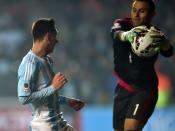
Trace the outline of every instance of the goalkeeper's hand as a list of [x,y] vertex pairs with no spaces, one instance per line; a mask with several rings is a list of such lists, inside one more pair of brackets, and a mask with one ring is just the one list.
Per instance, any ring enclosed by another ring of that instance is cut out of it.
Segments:
[[135,34],[137,33],[133,31],[135,30],[129,30],[131,31],[121,32],[119,34],[119,39],[122,41],[130,41],[128,42],[133,43],[134,39],[134,36],[135,38],[137,34]]
[[127,31],[123,32],[125,31],[120,31],[118,34],[119,39],[122,41],[130,41],[128,42],[133,43],[135,37],[139,34],[144,33],[146,26],[142,26],[144,27],[137,27],[130,29],[132,30]]
[[166,48],[167,46],[168,41],[165,36],[164,33],[159,30],[158,30],[153,26],[152,26],[149,31],[150,33],[151,38],[152,36],[153,42],[153,46],[155,47],[155,51],[157,52],[161,52],[159,51],[163,48]]

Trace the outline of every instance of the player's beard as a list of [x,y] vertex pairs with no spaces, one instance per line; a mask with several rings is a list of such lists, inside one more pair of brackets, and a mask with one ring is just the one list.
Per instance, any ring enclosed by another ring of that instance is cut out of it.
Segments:
[[46,50],[47,54],[49,54],[53,52],[54,51],[55,43],[51,43],[47,46]]
[[47,55],[53,52],[53,47],[49,46],[45,49],[46,56]]

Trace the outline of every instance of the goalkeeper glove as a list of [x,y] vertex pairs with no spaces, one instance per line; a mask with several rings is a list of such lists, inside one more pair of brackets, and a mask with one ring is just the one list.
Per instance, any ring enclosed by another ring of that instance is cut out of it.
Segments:
[[145,26],[138,26],[140,27],[136,27],[128,31],[124,32],[125,31],[120,31],[118,37],[119,35],[119,39],[122,41],[130,41],[128,42],[133,43],[134,39],[139,33],[143,33],[147,27]]
[[158,30],[153,26],[152,26],[149,31],[150,33],[151,38],[152,36],[153,42],[153,46],[155,47],[155,51],[158,52],[160,52],[160,48],[162,47],[165,42],[166,44],[166,39],[164,33],[159,30]]
[[134,40],[134,36],[135,38],[137,34],[132,30],[124,32],[120,32],[119,37],[120,35],[120,40],[123,41],[129,41],[131,44]]

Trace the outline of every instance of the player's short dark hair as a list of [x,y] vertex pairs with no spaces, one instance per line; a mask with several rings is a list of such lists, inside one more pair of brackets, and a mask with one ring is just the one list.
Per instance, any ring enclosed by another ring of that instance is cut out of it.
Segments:
[[50,32],[57,33],[56,26],[55,28],[55,23],[54,19],[50,18],[41,18],[39,19],[35,22],[33,22],[31,33],[32,33],[34,41],[36,41],[38,39],[42,39],[46,33]]
[[149,4],[150,10],[152,12],[154,12],[156,8],[155,6],[155,2],[152,0],[133,0],[133,2],[137,1],[141,1],[146,2]]

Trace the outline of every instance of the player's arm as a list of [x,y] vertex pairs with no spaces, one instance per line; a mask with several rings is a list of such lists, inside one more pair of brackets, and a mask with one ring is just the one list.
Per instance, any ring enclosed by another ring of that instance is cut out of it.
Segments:
[[37,64],[34,60],[34,59],[32,60],[28,58],[20,65],[18,72],[18,96],[19,100],[22,104],[26,104],[36,102],[44,99],[51,95],[55,91],[53,87],[51,86],[50,86],[39,91],[36,91],[36,82],[38,78],[39,72],[39,68],[38,70]]
[[84,102],[78,99],[67,97],[60,95],[59,98],[59,102],[60,104],[64,104],[69,106],[75,110],[77,111],[83,108],[85,104]]
[[164,45],[163,43],[160,47],[160,51],[161,55],[166,56],[164,57],[169,57],[173,55],[173,47],[167,38],[164,38]]
[[128,31],[116,30],[116,31],[112,33],[112,38],[115,40],[123,41],[124,42],[129,41],[131,44],[133,41],[135,36],[137,35],[134,29],[132,29]]
[[52,81],[52,84],[47,87],[44,88],[38,91],[36,91],[36,80],[37,82],[39,72],[38,71],[37,64],[34,62],[28,62],[27,64],[23,64],[19,67],[18,74],[18,79],[19,77],[18,84],[18,95],[19,101],[23,104],[33,103],[36,102],[40,102],[44,100],[51,95],[57,90],[61,88],[67,81],[64,76],[65,75],[60,74],[60,73],[55,75]]
[[136,35],[137,34],[133,31],[135,30],[131,30],[127,31],[129,30],[127,29],[132,27],[131,22],[129,18],[124,18],[126,19],[117,19],[115,20],[113,25],[111,29],[111,36],[113,40],[126,41],[132,42],[134,38]]
[[[19,101],[23,104],[25,104],[37,102],[37,103],[40,102],[44,101],[47,97],[51,96],[56,90],[58,90],[64,86],[64,85],[67,81],[64,76],[65,75],[63,75],[59,73],[55,75],[52,81],[52,84],[47,87],[44,88],[39,91],[34,91],[29,93],[29,95],[23,96],[19,96]],[[22,88],[20,85],[18,88]],[[23,85],[23,84],[24,83],[20,84]]]
[[135,30],[132,29],[128,31],[121,31],[117,32],[115,37],[121,41],[129,41],[131,44],[134,40],[134,38],[137,34],[133,31]]
[[53,94],[54,94],[55,91],[58,90],[64,86],[64,85],[67,81],[67,80],[63,74],[58,73],[58,74],[55,75],[52,81],[52,84],[47,87],[44,88],[39,91],[35,91],[30,93],[29,95],[25,96],[19,96],[19,100],[22,104],[37,103],[44,101],[44,100]]
[[120,32],[123,32],[122,27],[122,21],[121,23],[120,19],[116,19],[118,20],[115,20],[112,27],[111,28],[111,32],[110,33],[113,40],[119,39],[118,38],[118,34],[119,36]]
[[52,85],[48,87],[36,92],[31,93],[27,96],[20,96],[18,97],[21,104],[25,105],[26,104],[33,103],[37,103],[41,102],[47,98],[48,96],[52,95],[55,91],[54,87]]

